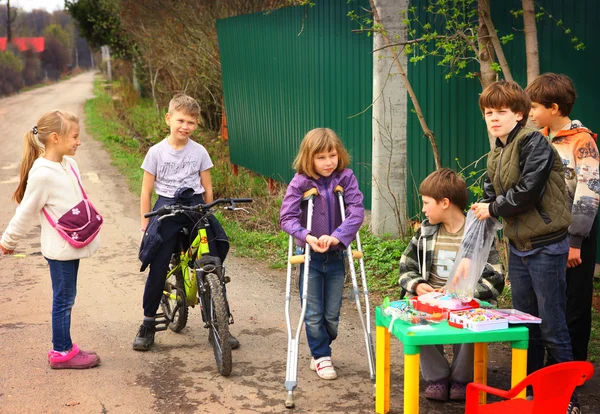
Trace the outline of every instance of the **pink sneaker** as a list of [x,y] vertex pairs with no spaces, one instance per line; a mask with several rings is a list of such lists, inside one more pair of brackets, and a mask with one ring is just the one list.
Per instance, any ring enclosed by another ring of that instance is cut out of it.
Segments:
[[49,362],[51,369],[85,369],[95,367],[100,363],[100,358],[97,354],[80,350],[74,343],[73,347],[69,353],[65,355],[61,355],[59,352],[50,351],[48,355]]

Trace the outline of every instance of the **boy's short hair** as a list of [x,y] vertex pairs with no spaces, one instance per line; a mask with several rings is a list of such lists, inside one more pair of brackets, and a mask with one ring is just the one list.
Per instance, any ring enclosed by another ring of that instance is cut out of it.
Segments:
[[482,93],[479,99],[479,105],[483,115],[486,108],[499,109],[509,108],[513,113],[522,113],[523,117],[519,122],[522,126],[526,125],[528,116],[531,109],[531,101],[529,97],[521,87],[515,81],[506,81],[502,80],[493,83],[487,86]]
[[551,73],[547,73],[538,77],[526,88],[526,92],[529,96],[532,102],[540,103],[547,108],[551,108],[553,103],[557,104],[561,115],[565,117],[569,116],[577,97],[573,81],[566,75]]
[[428,175],[420,184],[419,191],[421,195],[433,198],[438,202],[445,198],[462,210],[466,209],[469,197],[465,180],[454,171],[447,168],[441,168]]
[[172,116],[174,111],[178,111],[195,118],[199,117],[201,109],[197,101],[193,98],[185,94],[180,93],[175,95],[170,101],[168,111]]

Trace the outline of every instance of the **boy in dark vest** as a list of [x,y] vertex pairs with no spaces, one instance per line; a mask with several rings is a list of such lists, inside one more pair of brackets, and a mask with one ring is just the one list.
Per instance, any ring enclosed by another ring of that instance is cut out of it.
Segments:
[[[508,238],[510,253],[508,270],[514,308],[541,318],[542,324],[529,326],[528,374],[543,367],[546,350],[554,362],[565,362],[574,360],[565,316],[566,302],[566,269],[569,250],[568,231],[571,215],[565,193],[564,171],[561,158],[546,138],[538,131],[525,126],[531,106],[531,100],[519,85],[511,81],[498,81],[488,86],[480,96],[479,103],[489,133],[496,138],[495,146],[488,155],[487,176],[484,186],[484,200],[471,206],[480,221],[492,217],[502,217],[504,224],[504,235]],[[579,405],[575,392],[566,413],[580,413]]]

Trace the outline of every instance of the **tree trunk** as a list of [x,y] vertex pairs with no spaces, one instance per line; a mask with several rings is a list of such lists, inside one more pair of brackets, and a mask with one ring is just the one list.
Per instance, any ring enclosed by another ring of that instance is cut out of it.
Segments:
[[[502,46],[499,39],[491,18],[490,5],[489,0],[478,0],[478,7],[480,26],[479,36],[480,40],[484,35],[488,40],[494,50],[503,73],[505,80],[509,81],[513,80],[511,72],[503,51]],[[482,25],[485,26],[485,36],[481,31]]]
[[538,42],[535,15],[534,0],[522,0],[523,14],[524,28],[526,52],[527,74],[527,83],[528,85],[536,78],[540,75]]
[[[497,80],[497,72],[490,68],[494,60],[494,50],[488,28],[484,18],[484,13],[489,13],[489,2],[481,0],[478,3],[479,18],[478,39],[479,50],[480,78],[482,89],[484,89],[489,85]],[[490,149],[493,149],[495,144],[495,138],[489,134],[488,135]]]
[[[430,130],[426,122],[418,100],[411,85],[405,70],[396,55],[394,57],[394,61],[412,102],[420,124],[424,134],[430,142],[434,158],[436,169],[441,169],[442,165],[441,158],[435,135],[432,130]],[[374,21],[378,24],[382,26],[381,34],[385,41],[388,50],[393,54],[393,49],[390,47],[391,43],[389,38],[385,33],[385,28],[383,28],[374,0],[370,0]]]

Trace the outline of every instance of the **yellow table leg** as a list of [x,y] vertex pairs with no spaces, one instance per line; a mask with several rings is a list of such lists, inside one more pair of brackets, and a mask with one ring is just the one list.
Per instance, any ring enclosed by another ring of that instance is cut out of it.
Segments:
[[[487,372],[488,350],[488,343],[474,343],[474,382],[482,384],[487,386]],[[479,404],[486,404],[487,400],[487,394],[484,392],[479,392]]]
[[376,413],[383,414],[388,413],[390,409],[390,333],[386,327],[378,326],[376,328],[376,408]]
[[404,414],[419,414],[419,373],[420,353],[409,355],[405,353],[404,374]]
[[[512,362],[511,383],[511,387],[513,387],[526,378],[527,374],[527,349],[512,348]],[[515,397],[525,399],[526,397],[526,389],[522,389],[524,390]]]

